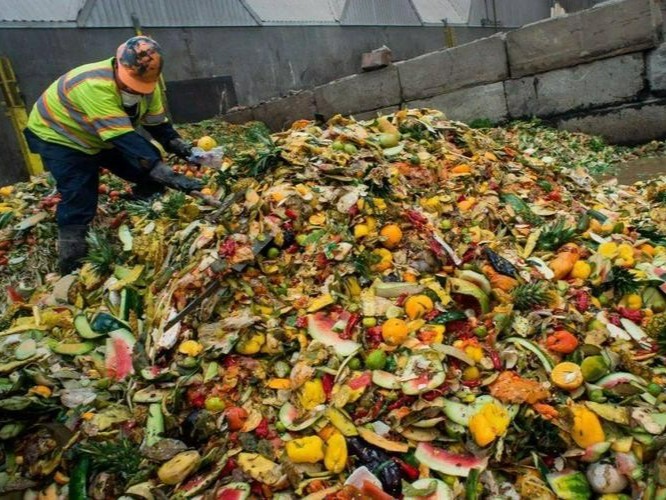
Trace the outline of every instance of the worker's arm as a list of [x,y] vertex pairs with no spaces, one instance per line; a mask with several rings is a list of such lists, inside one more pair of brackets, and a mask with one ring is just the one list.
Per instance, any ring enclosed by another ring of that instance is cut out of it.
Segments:
[[[200,188],[201,184],[185,176],[174,173],[169,166],[163,163],[159,152],[151,143],[137,133],[134,129],[129,118],[118,99],[113,95],[96,95],[94,99],[89,97],[84,91],[75,96],[76,102],[82,109],[88,120],[102,140],[111,144],[118,149],[131,165],[143,174],[147,172],[150,177],[159,182],[170,187],[188,192]],[[75,92],[79,89],[75,89],[71,92]]]
[[161,156],[155,147],[143,137],[136,132],[132,131],[117,137],[109,141],[136,167],[148,172],[149,177],[155,181],[172,188],[187,192],[200,189],[204,186],[200,180],[175,173],[171,167],[162,162]]
[[192,147],[190,143],[182,139],[169,121],[166,112],[163,102],[163,95],[159,85],[149,99],[149,104],[148,109],[145,115],[141,117],[141,123],[146,131],[169,152],[174,154],[182,159],[189,160],[192,155]]

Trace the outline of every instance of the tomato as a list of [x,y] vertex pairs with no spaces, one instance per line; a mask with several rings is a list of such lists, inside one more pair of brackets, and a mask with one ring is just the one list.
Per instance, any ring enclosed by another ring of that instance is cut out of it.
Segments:
[[98,188],[98,193],[101,194],[108,194],[109,190],[109,188],[107,184],[100,184]]
[[379,487],[372,483],[368,481],[364,481],[361,490],[362,493],[369,496],[374,500],[393,500],[393,497],[387,494]]
[[240,430],[243,426],[248,417],[248,412],[244,408],[240,407],[229,407],[225,412],[226,419],[229,425],[229,429],[233,431]]

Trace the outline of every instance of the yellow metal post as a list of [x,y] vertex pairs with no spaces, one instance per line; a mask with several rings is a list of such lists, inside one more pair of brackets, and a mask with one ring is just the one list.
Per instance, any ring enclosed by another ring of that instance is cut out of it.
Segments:
[[44,172],[43,164],[39,156],[31,153],[24,136],[23,131],[27,124],[28,118],[25,104],[21,96],[17,80],[9,59],[7,56],[0,56],[0,83],[3,99],[7,109],[6,115],[9,116],[16,134],[18,143],[25,161],[27,169],[30,175],[37,175]]

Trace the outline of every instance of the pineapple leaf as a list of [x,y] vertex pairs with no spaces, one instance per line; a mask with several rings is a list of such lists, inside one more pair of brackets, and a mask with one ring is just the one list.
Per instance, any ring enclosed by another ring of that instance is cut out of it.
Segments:
[[640,286],[640,282],[636,280],[635,276],[627,269],[619,266],[613,266],[606,279],[604,284],[604,288],[613,290],[621,295],[629,294],[637,291]]
[[550,303],[552,292],[546,282],[536,282],[519,285],[513,291],[512,296],[515,309],[523,311],[531,309],[538,306],[545,306]]
[[537,243],[537,248],[541,250],[552,251],[557,249],[573,239],[576,229],[572,227],[567,227],[564,220],[558,219],[557,221],[543,228]]
[[93,270],[97,275],[102,276],[110,273],[115,265],[116,257],[116,253],[108,239],[100,232],[96,230],[91,230],[86,238],[88,245],[88,253],[84,261],[90,263]]

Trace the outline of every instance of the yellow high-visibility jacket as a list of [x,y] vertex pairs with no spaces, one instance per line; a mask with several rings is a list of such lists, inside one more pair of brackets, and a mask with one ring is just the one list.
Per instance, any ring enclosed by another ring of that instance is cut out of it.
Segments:
[[[28,120],[28,129],[45,141],[73,148],[88,154],[94,154],[113,147],[108,141],[135,130],[133,122],[123,107],[121,95],[114,78],[113,58],[77,67],[59,78],[46,90],[34,105]],[[163,103],[162,93],[158,85],[153,93],[141,99],[135,123],[143,125],[158,125],[168,121]]]

